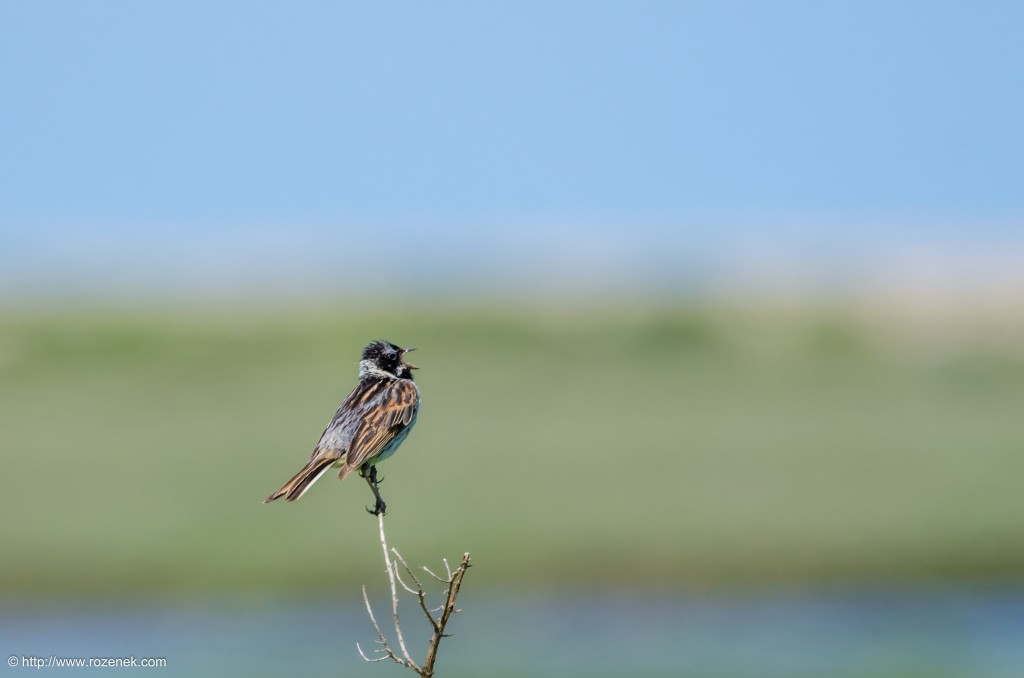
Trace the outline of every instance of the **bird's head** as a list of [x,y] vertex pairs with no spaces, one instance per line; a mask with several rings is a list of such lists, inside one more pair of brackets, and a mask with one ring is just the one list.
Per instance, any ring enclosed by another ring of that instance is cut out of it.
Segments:
[[370,374],[376,374],[393,378],[412,379],[412,370],[419,367],[404,360],[404,355],[416,349],[404,349],[392,343],[382,340],[378,340],[371,343],[364,349],[360,365],[360,377]]

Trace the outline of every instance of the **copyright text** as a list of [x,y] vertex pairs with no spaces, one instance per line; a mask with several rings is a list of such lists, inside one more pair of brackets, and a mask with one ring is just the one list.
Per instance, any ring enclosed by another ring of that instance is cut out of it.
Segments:
[[14,668],[22,667],[39,669],[46,668],[159,668],[168,666],[166,658],[157,658],[128,656],[120,657],[64,657],[53,655],[47,657],[16,655],[10,655],[7,662],[9,667]]

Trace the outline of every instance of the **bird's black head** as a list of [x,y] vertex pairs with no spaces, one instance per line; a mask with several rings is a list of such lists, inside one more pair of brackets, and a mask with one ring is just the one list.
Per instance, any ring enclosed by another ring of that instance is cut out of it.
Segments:
[[371,343],[364,349],[360,366],[360,372],[361,376],[375,373],[379,376],[388,376],[412,380],[412,370],[418,367],[404,361],[404,355],[415,349],[404,349],[392,343],[382,340],[378,340]]

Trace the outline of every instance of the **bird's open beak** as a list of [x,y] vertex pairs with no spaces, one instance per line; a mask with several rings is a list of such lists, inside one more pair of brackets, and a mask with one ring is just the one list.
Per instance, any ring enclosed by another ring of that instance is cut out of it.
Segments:
[[416,350],[416,348],[408,348],[403,350],[403,362],[405,366],[411,369],[419,369],[418,366],[404,361],[404,354],[411,352]]

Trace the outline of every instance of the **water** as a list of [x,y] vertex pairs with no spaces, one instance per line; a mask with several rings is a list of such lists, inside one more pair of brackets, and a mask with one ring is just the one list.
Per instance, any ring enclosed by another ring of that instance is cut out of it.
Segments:
[[[890,677],[969,678],[1024,677],[1024,589],[861,590],[832,593],[789,591],[750,592],[732,595],[670,596],[503,596],[465,591],[459,601],[465,612],[454,617],[448,629],[456,635],[443,641],[437,667],[441,676],[685,676],[715,678]],[[231,600],[195,603],[31,609],[21,605],[0,613],[0,651],[6,674],[29,674],[37,669],[6,666],[8,656],[126,656],[167,658],[167,668],[140,669],[152,675],[225,676],[281,675],[384,676],[413,675],[389,662],[369,666],[356,654],[355,641],[371,651],[374,635],[360,600],[281,606]],[[415,659],[423,659],[428,634],[418,609],[412,606],[402,608],[406,636]],[[126,669],[83,668],[43,668],[44,673],[103,675]],[[386,596],[374,595],[378,620],[391,621]]]

